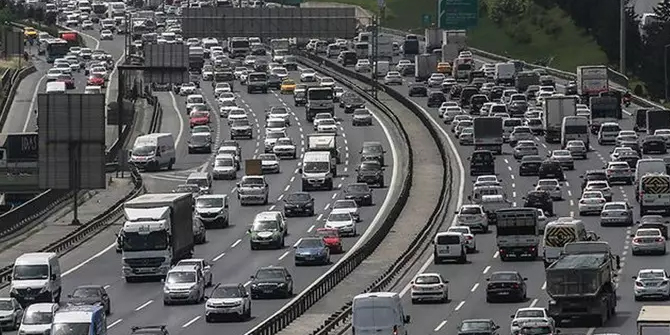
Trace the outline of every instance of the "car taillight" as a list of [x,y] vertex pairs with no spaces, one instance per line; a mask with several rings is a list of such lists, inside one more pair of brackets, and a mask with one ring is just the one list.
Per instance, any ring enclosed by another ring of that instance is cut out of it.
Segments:
[[398,335],[398,329],[397,325],[394,325],[393,328],[393,335]]
[[640,281],[636,281],[635,284],[637,287],[644,287],[644,284],[641,282]]
[[640,243],[641,241],[641,239],[639,238],[634,238],[633,241],[635,243]]
[[600,203],[604,203],[607,202],[603,199],[599,199],[598,202]]
[[512,285],[513,288],[518,289],[519,288],[519,284],[515,283]]
[[657,242],[664,242],[664,239],[662,238],[658,238],[654,241]]
[[584,204],[587,202],[584,200],[580,200],[579,202],[580,204]]
[[466,236],[466,239],[471,240],[474,238],[471,236]]

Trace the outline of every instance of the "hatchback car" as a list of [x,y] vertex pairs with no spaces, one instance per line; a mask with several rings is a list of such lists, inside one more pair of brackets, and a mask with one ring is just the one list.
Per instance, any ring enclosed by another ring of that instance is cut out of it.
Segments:
[[458,331],[458,335],[498,335],[498,331],[500,328],[493,320],[489,319],[469,319],[461,321],[461,322],[457,329]]
[[100,285],[83,285],[74,289],[72,293],[68,295],[67,305],[100,305],[104,308],[106,316],[107,315],[111,314],[111,304],[110,299],[104,287]]
[[609,202],[604,205],[601,213],[600,226],[619,225],[632,225],[634,221],[633,216],[633,211],[632,207],[625,202],[619,201],[615,202]]
[[489,231],[488,220],[486,213],[481,205],[463,205],[459,210],[455,212],[457,225],[469,227],[472,230],[476,230],[485,233]]
[[526,300],[527,292],[526,282],[527,278],[522,277],[519,272],[513,271],[499,271],[492,273],[491,277],[490,277],[485,280],[488,282],[486,290],[486,302],[492,302],[502,300],[522,302]]
[[613,194],[608,182],[603,180],[592,180],[594,181],[589,181],[583,191],[583,192],[590,191],[598,191],[602,193],[604,197],[607,201],[612,201]]
[[544,191],[548,192],[551,196],[553,200],[557,201],[558,200],[563,200],[563,193],[562,188],[560,182],[556,179],[541,179],[534,185],[536,191]]
[[634,296],[636,301],[639,301],[648,298],[660,298],[664,300],[670,299],[670,279],[667,273],[664,269],[641,269],[636,276],[631,277],[635,280],[633,287]]
[[607,201],[606,200],[600,191],[587,191],[583,192],[581,198],[578,203],[579,215],[584,216],[591,214],[596,214],[600,215],[604,205]]
[[664,255],[666,252],[666,240],[659,229],[649,228],[644,228],[636,230],[636,233],[631,235],[633,239],[631,244],[632,254],[634,255],[638,255],[646,253],[651,253]]
[[413,304],[425,301],[430,301],[447,302],[449,298],[448,289],[448,285],[449,281],[444,279],[440,273],[423,273],[418,275],[417,275],[411,283],[411,300]]
[[316,231],[316,236],[322,238],[324,242],[329,249],[331,254],[338,254],[344,252],[341,238],[339,232],[339,230],[331,228],[318,228]]

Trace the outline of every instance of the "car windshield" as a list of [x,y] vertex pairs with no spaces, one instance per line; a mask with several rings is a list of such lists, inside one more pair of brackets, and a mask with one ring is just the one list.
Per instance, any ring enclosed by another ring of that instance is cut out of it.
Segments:
[[196,207],[199,208],[222,208],[224,204],[224,199],[222,198],[213,198],[215,197],[209,198],[198,198],[196,201]]
[[467,321],[463,323],[460,329],[460,330],[466,332],[479,331],[486,332],[490,331],[490,322],[486,321]]
[[266,136],[266,138],[271,139],[280,139],[278,138],[287,137],[285,136],[287,135],[282,132],[274,132],[272,133],[268,133]]
[[491,276],[490,281],[517,281],[518,279],[517,275],[513,273],[495,273]]
[[253,223],[252,230],[257,231],[275,231],[278,229],[278,225],[277,221],[273,220],[258,220]]
[[380,164],[379,164],[375,162],[365,162],[367,163],[362,163],[359,168],[360,170],[365,171],[375,171],[380,170],[381,167]]
[[216,158],[215,165],[215,167],[229,167],[234,165],[234,159],[232,158]]
[[100,294],[100,290],[97,288],[76,288],[72,294],[73,299],[74,298],[79,298],[98,297]]
[[14,309],[14,307],[11,301],[7,300],[1,300],[0,303],[0,310],[3,311],[13,311]]
[[641,223],[664,223],[664,220],[662,216],[655,216],[652,215],[648,216],[643,216],[640,220]]
[[417,284],[437,284],[441,283],[441,281],[439,277],[434,275],[421,275],[423,276],[418,276],[415,280],[416,285]]
[[549,326],[525,326],[520,329],[520,334],[525,335],[549,335],[554,334],[551,327]]
[[49,269],[48,265],[15,265],[13,271],[13,276],[12,276],[14,280],[36,280],[47,279],[49,276]]
[[355,112],[354,110],[354,115],[357,116],[367,116],[371,114],[366,110],[356,110]]
[[333,206],[333,209],[350,208],[356,208],[357,206],[355,201],[351,200],[338,200],[340,201],[336,201]]
[[540,318],[544,317],[544,312],[540,310],[524,310],[517,312],[516,318]]
[[241,181],[241,185],[246,186],[263,186],[264,184],[264,180],[261,178],[245,178]]
[[51,327],[51,334],[56,335],[88,335],[91,327],[91,323],[87,322],[77,323],[68,322],[64,323],[53,323]]
[[474,215],[481,214],[481,209],[478,207],[462,207],[459,214],[464,215]]
[[317,230],[317,236],[324,237],[322,238],[329,237],[339,237],[339,234],[337,230],[335,229],[321,229]]
[[53,318],[53,314],[50,312],[34,311],[30,311],[25,314],[21,324],[28,325],[43,325],[52,323]]
[[207,135],[203,136],[201,135],[199,136],[193,136],[191,137],[191,141],[192,143],[201,144],[207,143],[209,140],[209,136]]
[[540,180],[537,185],[540,186],[557,186],[558,182],[553,180]]
[[323,247],[323,243],[321,239],[317,239],[311,238],[313,239],[302,239],[298,245],[298,248],[319,248]]
[[256,273],[255,278],[258,279],[264,280],[271,279],[279,279],[284,278],[284,271],[281,269],[261,269]]
[[638,273],[638,279],[661,279],[665,278],[665,273],[662,271],[647,271],[643,272]]
[[260,160],[272,161],[276,161],[277,159],[277,157],[273,154],[263,154],[259,155],[259,157]]
[[277,146],[288,146],[292,145],[292,141],[289,139],[278,139],[276,143]]
[[590,185],[589,183],[589,188],[592,189],[607,189],[608,187],[608,185],[603,183],[591,183]]
[[566,150],[555,150],[553,153],[554,156],[571,156],[570,152]]
[[286,201],[291,202],[305,202],[310,200],[310,195],[307,193],[292,193],[294,194],[290,194],[286,197]]
[[447,230],[450,232],[452,232],[465,234],[469,234],[468,228],[466,227],[452,227]]
[[602,198],[602,194],[599,192],[585,192],[582,197],[584,199],[591,199]]
[[388,324],[379,325],[381,320],[389,320],[385,323],[391,323],[398,318],[397,317],[396,310],[390,307],[382,306],[365,306],[357,309],[354,317],[352,321],[353,325],[360,328],[367,328],[383,326],[387,326]]
[[345,221],[352,221],[351,215],[348,213],[331,213],[328,218],[328,221],[340,222]]
[[636,236],[660,236],[660,231],[656,229],[641,229],[643,230],[639,230],[636,232]]
[[192,129],[192,133],[210,133],[211,131],[209,127],[207,126],[197,126]]
[[244,119],[240,120],[237,120],[233,121],[232,126],[233,127],[242,127],[249,126],[250,124],[250,122],[248,120]]
[[382,153],[383,150],[381,146],[375,145],[372,145],[368,146],[364,146],[362,152],[362,153],[366,154],[375,153],[373,154]]
[[357,193],[365,193],[369,192],[369,186],[367,185],[348,185],[346,190],[348,191],[346,192]]
[[211,294],[211,298],[239,298],[243,296],[243,294],[242,290],[237,287],[217,287]]
[[172,284],[175,283],[194,283],[196,280],[196,272],[192,272],[188,271],[190,272],[169,272],[166,279],[166,283]]

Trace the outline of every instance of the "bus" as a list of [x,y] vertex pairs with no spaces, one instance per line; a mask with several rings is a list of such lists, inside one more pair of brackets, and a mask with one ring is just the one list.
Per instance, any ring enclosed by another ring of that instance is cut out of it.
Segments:
[[60,39],[53,39],[49,40],[46,40],[45,43],[40,43],[40,54],[45,54],[48,63],[54,63],[55,59],[64,57],[69,51],[70,47],[67,41]]

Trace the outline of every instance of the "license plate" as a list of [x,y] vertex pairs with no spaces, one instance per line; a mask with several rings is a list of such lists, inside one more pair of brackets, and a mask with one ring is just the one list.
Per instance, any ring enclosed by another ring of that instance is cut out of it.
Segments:
[[263,290],[264,293],[269,294],[273,292],[273,290],[269,289],[265,289],[267,290]]
[[26,297],[23,299],[28,300],[33,300],[36,298],[32,297]]
[[497,294],[502,295],[509,295],[509,292],[500,292]]

